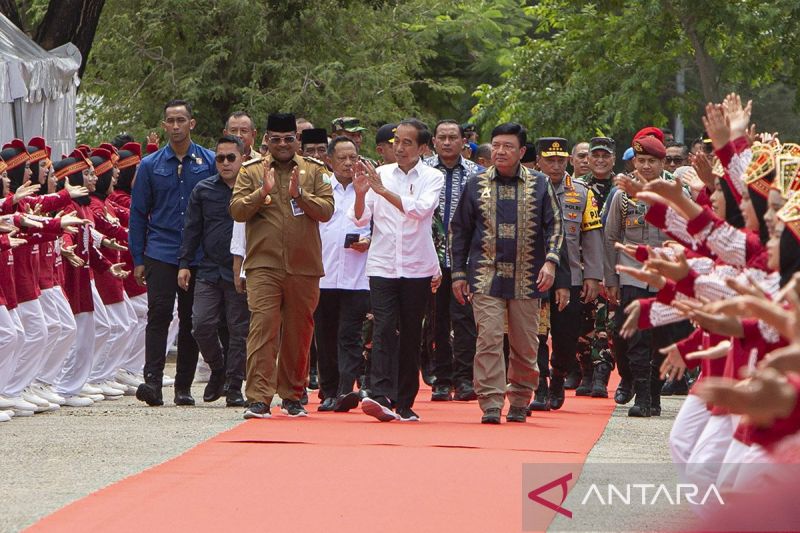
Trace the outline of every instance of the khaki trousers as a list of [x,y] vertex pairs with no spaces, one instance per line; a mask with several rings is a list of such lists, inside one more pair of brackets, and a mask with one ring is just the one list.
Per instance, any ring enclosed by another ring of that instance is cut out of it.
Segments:
[[[319,300],[319,276],[288,275],[284,270],[268,268],[253,268],[246,271],[248,306],[251,312],[249,334],[247,339],[246,396],[249,402],[262,402],[269,405],[276,392],[282,399],[299,400],[305,388],[309,367],[309,351],[314,327],[313,314]],[[280,350],[280,359],[276,358]]]
[[[474,361],[474,386],[481,409],[485,411],[490,408],[504,408],[504,396],[508,396],[510,406],[527,407],[531,400],[533,392],[538,383],[539,372],[537,360],[539,342],[537,336],[539,319],[540,299],[516,299],[508,300],[480,294],[474,294],[473,307],[477,331],[476,355]],[[506,314],[508,318],[508,331],[510,348],[509,367],[506,375],[503,347],[504,325]]]

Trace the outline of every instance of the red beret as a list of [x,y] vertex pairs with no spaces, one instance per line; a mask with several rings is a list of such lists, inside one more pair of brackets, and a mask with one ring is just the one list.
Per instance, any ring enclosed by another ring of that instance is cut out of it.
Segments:
[[647,135],[634,140],[632,146],[635,154],[640,155],[645,154],[650,155],[659,159],[664,159],[666,155],[666,150],[662,142],[655,137]]
[[663,133],[658,127],[649,126],[642,129],[637,132],[633,138],[635,140],[648,136],[652,136],[656,138],[663,143],[664,141],[664,137]]

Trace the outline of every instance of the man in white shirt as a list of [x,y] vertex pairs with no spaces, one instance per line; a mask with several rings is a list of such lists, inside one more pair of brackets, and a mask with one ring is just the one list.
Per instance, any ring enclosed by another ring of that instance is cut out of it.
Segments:
[[335,137],[328,146],[328,156],[333,168],[331,183],[333,189],[335,208],[331,220],[319,226],[322,248],[322,258],[325,275],[320,281],[320,298],[315,314],[315,333],[321,394],[324,399],[317,410],[345,412],[357,406],[360,399],[358,393],[352,390],[362,367],[362,328],[369,306],[369,281],[366,274],[367,251],[370,245],[370,227],[358,227],[348,216],[348,211],[353,208],[356,194],[352,181],[359,161],[358,151],[354,142],[345,136]]
[[433,279],[439,280],[441,276],[438,258],[432,239],[432,218],[445,180],[441,172],[423,163],[421,156],[431,137],[427,125],[416,119],[407,119],[400,122],[395,133],[394,148],[397,162],[374,169],[371,165],[360,163],[354,179],[355,201],[349,216],[359,227],[367,227],[372,219],[373,236],[365,270],[369,277],[372,312],[374,319],[373,346],[371,357],[370,397],[362,400],[362,411],[382,421],[400,420],[415,421],[420,419],[412,409],[419,387],[419,354],[422,321]]

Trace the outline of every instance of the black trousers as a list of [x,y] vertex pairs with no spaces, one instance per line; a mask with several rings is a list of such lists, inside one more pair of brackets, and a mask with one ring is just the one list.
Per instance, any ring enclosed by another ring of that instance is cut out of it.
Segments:
[[[249,312],[246,295],[237,293],[233,283],[221,279],[216,282],[198,280],[195,284],[192,321],[193,325],[192,333],[205,360],[212,370],[225,369],[228,385],[232,389],[240,390],[245,377],[246,341],[249,330]],[[228,345],[226,358],[221,332],[224,319],[226,341]]]
[[145,257],[145,277],[147,285],[148,305],[148,317],[145,335],[145,356],[144,373],[145,381],[161,385],[166,358],[168,329],[173,317],[173,311],[176,295],[178,300],[179,331],[177,339],[178,347],[175,389],[188,389],[192,384],[198,359],[198,347],[192,333],[192,309],[196,270],[192,269],[190,284],[186,291],[179,288],[177,282],[178,266]]
[[559,376],[565,376],[577,367],[577,353],[578,340],[581,334],[582,312],[582,304],[580,298],[582,286],[571,286],[569,303],[562,311],[558,311],[558,306],[555,301],[555,290],[550,296],[550,317],[552,345],[551,363],[554,373]]
[[434,305],[435,337],[436,348],[434,352],[434,368],[433,373],[436,377],[436,385],[458,386],[464,383],[471,385],[473,380],[473,364],[476,348],[477,333],[471,304],[459,305],[452,293],[451,269],[444,268],[442,274],[442,282],[433,298]]
[[370,388],[371,396],[388,398],[398,408],[408,408],[412,407],[419,389],[419,356],[422,328],[422,322],[430,290],[431,277],[421,278],[385,278],[373,276],[370,280],[370,299],[374,322]]
[[363,324],[370,305],[369,291],[361,290],[321,289],[319,301],[314,317],[317,360],[322,398],[332,398],[352,391],[363,366],[362,347],[362,336]]

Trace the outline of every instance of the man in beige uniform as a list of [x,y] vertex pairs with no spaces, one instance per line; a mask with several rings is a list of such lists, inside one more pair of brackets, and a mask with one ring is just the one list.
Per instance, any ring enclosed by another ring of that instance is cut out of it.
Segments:
[[[269,418],[271,400],[276,392],[284,399],[282,411],[292,417],[308,415],[299,401],[303,392],[309,368],[308,356],[313,330],[313,314],[319,298],[319,280],[323,272],[318,222],[328,222],[334,211],[333,193],[322,163],[314,159],[295,155],[299,146],[294,115],[288,114],[271,114],[267,123],[268,154],[265,158],[249,161],[243,165],[234,189],[230,209],[235,221],[246,222],[246,256],[244,267],[247,277],[247,292],[251,318],[247,347],[246,394],[249,405],[244,418]],[[282,356],[276,366],[278,350]],[[277,371],[277,383],[273,378]]]

